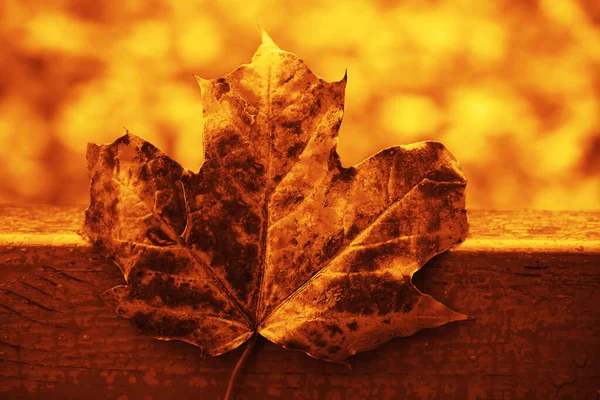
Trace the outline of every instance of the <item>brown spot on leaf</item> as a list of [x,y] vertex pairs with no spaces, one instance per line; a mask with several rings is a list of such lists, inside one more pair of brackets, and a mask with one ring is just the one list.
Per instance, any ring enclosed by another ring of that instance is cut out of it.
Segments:
[[337,324],[333,323],[328,323],[330,324],[324,324],[323,328],[327,331],[329,332],[329,336],[330,338],[336,336],[334,335],[343,334],[344,332]]
[[333,131],[335,132],[339,132],[340,127],[341,127],[342,122],[341,118],[340,120],[336,121],[332,128]]
[[304,195],[299,192],[293,191],[288,193],[286,197],[282,200],[283,205],[288,206],[300,203],[304,199]]
[[328,168],[330,171],[333,170],[341,170],[342,166],[340,158],[338,154],[335,145],[330,151],[328,161]]
[[220,100],[222,96],[230,91],[230,85],[226,81],[224,78],[220,78],[218,79],[217,79],[214,85],[214,93],[217,100]]
[[140,180],[145,181],[147,181],[151,179],[151,173],[148,164],[143,164],[139,170],[139,176]]
[[116,140],[115,140],[114,144],[118,146],[122,144],[123,145],[129,145],[130,143],[130,138],[129,134],[126,134],[124,135]]
[[440,228],[440,223],[441,223],[439,215],[432,215],[431,217],[430,215],[427,225],[427,231],[428,233],[432,233],[437,232]]
[[177,258],[175,256],[172,252],[166,251],[161,251],[152,249],[148,249],[141,262],[136,264],[136,268],[140,267],[145,268],[151,271],[173,274],[177,274],[189,271],[190,267],[189,261],[183,257]]
[[104,163],[106,167],[110,170],[112,170],[117,166],[118,162],[117,156],[116,149],[115,147],[107,147],[102,154],[103,163]]
[[333,235],[328,238],[323,247],[322,253],[321,260],[324,263],[333,258],[339,251],[342,247],[344,243],[344,234],[342,229],[335,235]]
[[192,229],[190,235],[190,241],[198,250],[207,252],[213,248],[215,244],[215,240],[214,235],[209,225],[201,224],[195,224]]
[[345,312],[353,314],[368,315],[374,314],[383,315],[393,312],[409,311],[418,300],[420,296],[419,292],[414,288],[410,282],[410,278],[406,277],[402,282],[397,281],[391,274],[386,273],[382,275],[362,274],[354,274],[340,277],[333,281],[328,289],[328,292],[338,292],[342,291],[344,294],[335,305],[335,310],[339,312]]
[[308,345],[297,340],[296,340],[291,339],[284,342],[285,347],[289,349],[296,350],[307,351],[310,347]]
[[287,151],[287,156],[290,157],[296,157],[301,153],[305,146],[305,144],[301,143],[295,143],[295,144],[289,147]]
[[260,217],[256,214],[250,211],[245,217],[242,225],[245,232],[251,235],[259,235],[262,221]]
[[258,251],[258,247],[255,243],[245,244],[232,240],[226,240],[232,237],[230,232],[223,232],[226,236],[216,242],[211,264],[216,267],[221,266],[225,271],[225,276],[231,287],[235,289],[237,294],[242,301],[246,301],[248,297],[250,288],[247,287],[253,280],[253,272],[256,271],[259,264]]
[[146,332],[157,336],[166,337],[184,337],[188,336],[198,329],[198,321],[194,319],[185,319],[164,315],[157,316],[157,313],[148,313],[138,312],[131,318],[139,328]]
[[354,167],[351,167],[347,168],[341,168],[339,172],[332,177],[332,182],[342,181],[346,182],[350,181],[356,176],[357,172],[355,168]]
[[250,207],[241,200],[221,200],[221,203],[225,212],[227,216],[233,219],[238,221],[242,219],[249,211]]
[[442,183],[438,183],[434,181],[435,182],[422,182],[420,185],[420,189],[426,199],[436,199],[444,196],[448,190],[448,186]]
[[287,129],[289,132],[294,134],[295,135],[301,135],[302,131],[301,121],[286,121],[288,122],[283,122],[281,125],[282,127]]
[[[311,102],[311,107],[309,111],[309,115],[312,117],[313,117],[320,111],[321,107],[321,102],[319,98],[315,98],[317,99],[312,103]],[[307,91],[310,87],[310,84],[311,83],[307,84]]]
[[385,264],[386,259],[390,256],[398,253],[398,243],[385,243],[387,244],[378,245],[371,247],[361,248],[354,253],[352,258],[348,264],[348,272],[374,271],[380,267],[380,264]]
[[346,325],[350,331],[356,331],[358,328],[358,323],[356,321],[352,321],[354,322],[348,323]]
[[356,252],[348,265],[349,271],[354,272],[376,270],[378,266],[375,260],[381,255],[381,251],[377,247],[371,248],[361,249]]
[[360,227],[355,223],[354,222],[348,231],[348,232],[346,236],[347,239],[350,240],[354,239],[360,232]]
[[220,138],[215,145],[216,150],[219,157],[223,158],[241,145],[242,142],[240,137],[235,133],[230,131],[226,131],[222,133]]
[[144,274],[139,269],[130,275],[129,285],[130,284],[129,298],[146,301],[150,301],[157,297],[169,308],[175,308],[183,306],[189,306],[194,309],[203,308],[209,308],[218,312],[219,310],[224,311],[226,307],[225,303],[216,297],[216,293],[209,289],[202,291],[186,282],[176,282],[173,277],[164,277],[160,275],[156,275],[151,278],[148,284],[144,284],[143,279]]
[[152,158],[155,154],[159,152],[159,151],[155,146],[150,143],[145,141],[142,145],[141,148],[141,153],[147,157],[148,158]]

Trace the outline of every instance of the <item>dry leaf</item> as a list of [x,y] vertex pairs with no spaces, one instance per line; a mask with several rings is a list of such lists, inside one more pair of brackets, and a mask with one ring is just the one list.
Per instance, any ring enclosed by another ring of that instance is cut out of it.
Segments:
[[357,352],[372,349],[394,337],[410,335],[422,329],[466,318],[415,289],[410,278],[427,260],[464,240],[468,229],[465,207],[465,177],[453,156],[440,143],[426,142],[386,149],[355,166],[344,169],[335,150],[344,107],[345,78],[331,84],[314,75],[296,55],[280,50],[266,35],[252,60],[219,80],[198,79],[202,94],[205,160],[198,174],[184,169],[151,144],[129,133],[108,145],[88,145],[91,197],[83,232],[120,267],[128,284],[106,291],[102,297],[121,315],[131,319],[147,333],[160,339],[186,341],[199,347],[205,356],[215,356],[234,349],[257,333],[287,348],[301,350],[314,357],[338,362]]

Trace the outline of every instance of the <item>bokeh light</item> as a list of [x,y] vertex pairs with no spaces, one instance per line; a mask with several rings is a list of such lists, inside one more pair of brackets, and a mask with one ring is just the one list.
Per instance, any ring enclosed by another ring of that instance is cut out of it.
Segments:
[[197,170],[202,160],[200,117],[200,93],[192,74],[214,79],[249,61],[260,42],[259,23],[281,47],[303,58],[315,73],[330,81],[339,80],[348,69],[345,116],[341,131],[339,151],[347,167],[384,148],[428,139],[442,141],[459,159],[469,179],[467,201],[470,208],[600,209],[600,2],[595,0],[484,1],[448,0],[264,1],[88,0],[3,0],[0,4],[0,155],[0,202],[62,204],[87,203],[89,198],[85,153],[87,142],[108,143],[128,130],[151,141],[189,169]]

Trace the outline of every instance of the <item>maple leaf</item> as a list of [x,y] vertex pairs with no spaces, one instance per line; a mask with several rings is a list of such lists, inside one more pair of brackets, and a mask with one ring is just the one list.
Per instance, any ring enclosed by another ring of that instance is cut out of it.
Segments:
[[132,320],[147,333],[159,339],[187,341],[199,347],[204,356],[215,356],[236,348],[257,333],[288,349],[298,349],[316,358],[340,362],[355,353],[374,348],[390,339],[466,318],[417,290],[410,278],[427,260],[465,240],[468,228],[465,207],[465,178],[455,158],[440,143],[424,142],[386,149],[350,168],[343,168],[335,148],[343,113],[346,78],[330,84],[311,72],[300,58],[280,49],[266,36],[249,64],[243,65],[223,78],[212,80],[198,79],[202,95],[205,160],[197,174],[185,169],[147,141],[129,133],[108,145],[89,144],[87,155],[92,194],[82,232],[122,269],[127,284],[107,290],[102,297],[121,315]]

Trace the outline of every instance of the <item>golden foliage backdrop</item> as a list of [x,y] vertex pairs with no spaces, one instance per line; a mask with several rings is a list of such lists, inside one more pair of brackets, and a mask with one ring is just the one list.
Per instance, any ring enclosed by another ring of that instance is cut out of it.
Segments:
[[221,0],[217,1],[135,0],[3,0],[0,4],[0,160],[0,202],[65,204],[89,201],[85,153],[87,142],[108,142],[123,134],[125,128],[157,145],[188,168],[196,170],[201,162],[200,123],[200,93],[192,73],[208,78],[220,77],[249,60],[261,41],[257,24],[261,24],[280,47],[302,57],[314,72],[328,80],[339,80],[348,68],[345,117],[341,130],[339,151],[346,167],[385,147],[429,139],[442,141],[459,158],[469,179],[468,204],[470,208],[600,209],[600,2],[596,0],[469,1],[465,0],[357,1],[267,1]]

